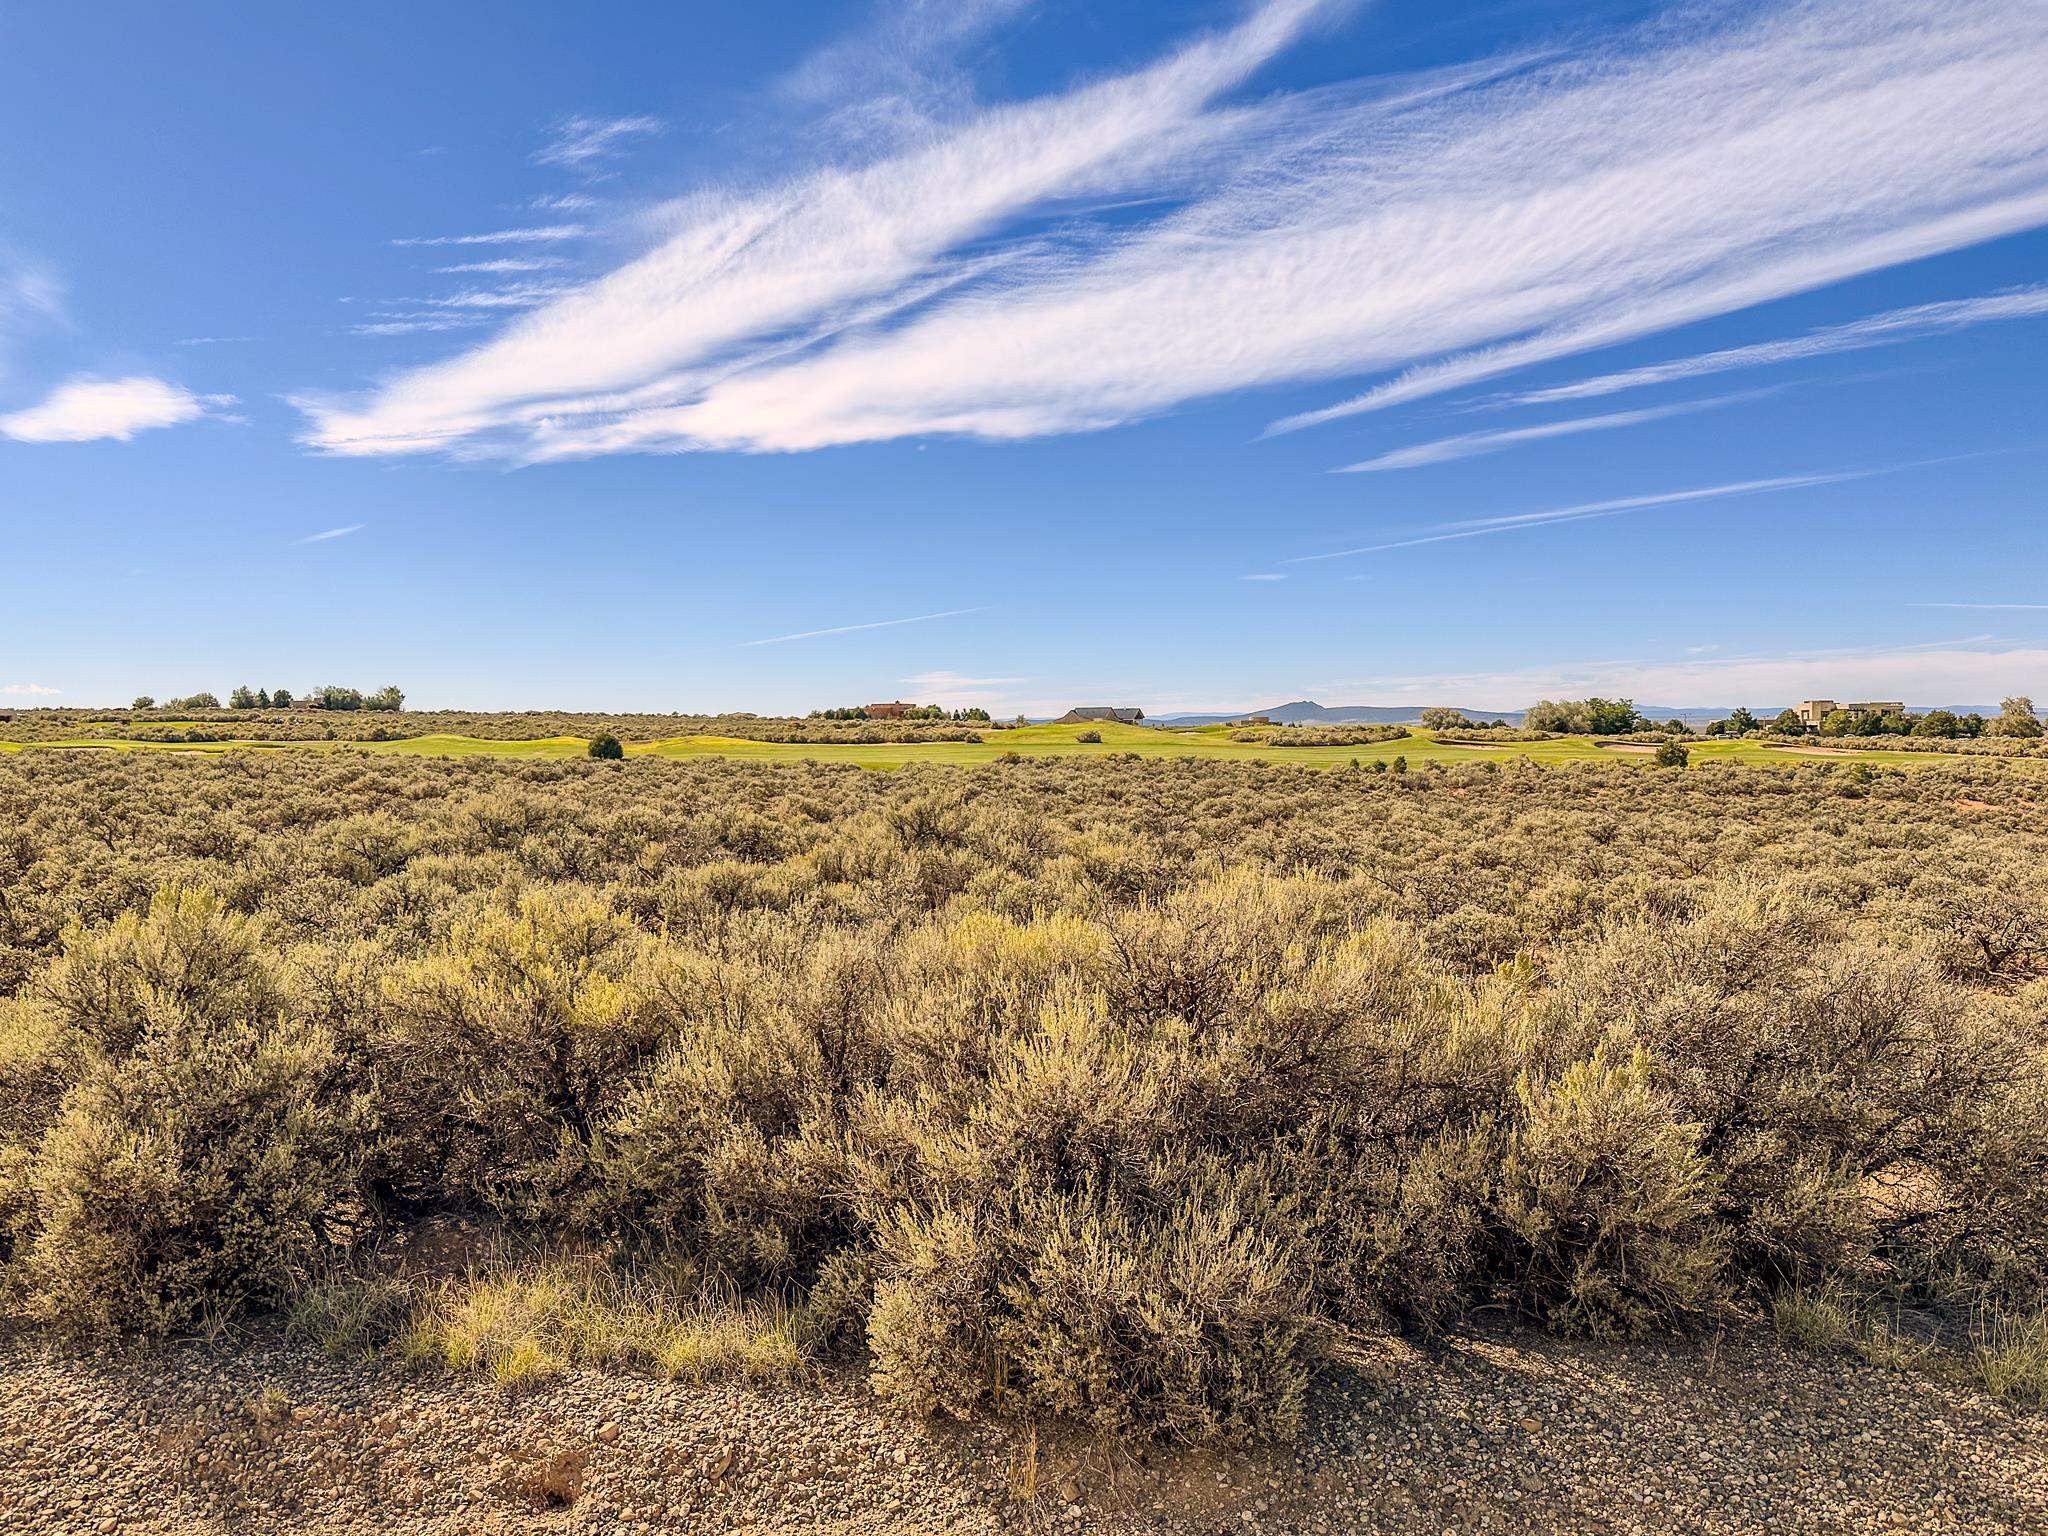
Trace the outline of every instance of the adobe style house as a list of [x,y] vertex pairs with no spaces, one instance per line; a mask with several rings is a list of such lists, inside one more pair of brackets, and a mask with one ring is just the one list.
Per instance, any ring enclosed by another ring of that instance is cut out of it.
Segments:
[[886,703],[873,703],[862,706],[868,718],[875,720],[898,719],[905,718],[913,706],[900,700]]
[[1143,721],[1143,710],[1134,708],[1119,708],[1104,706],[1087,706],[1073,708],[1052,723],[1060,725],[1106,723],[1138,724]]
[[1903,714],[1906,706],[1899,701],[1867,701],[1843,703],[1825,699],[1804,700],[1796,706],[1795,712],[1808,730],[1817,730],[1827,716],[1838,711],[1848,714],[1852,719],[1896,713]]

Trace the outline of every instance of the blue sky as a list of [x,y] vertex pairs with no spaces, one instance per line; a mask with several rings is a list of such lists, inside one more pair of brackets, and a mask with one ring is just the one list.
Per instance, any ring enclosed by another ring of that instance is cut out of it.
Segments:
[[944,1],[309,6],[0,5],[0,704],[101,704],[235,684],[400,683],[419,706],[797,710],[897,696],[1019,712],[1106,701],[1163,711],[1279,702],[1520,704],[1595,691],[1669,704],[1773,704],[1809,694],[1975,703],[2048,690],[2042,487],[2048,452],[2048,9],[2031,0],[1713,4]]

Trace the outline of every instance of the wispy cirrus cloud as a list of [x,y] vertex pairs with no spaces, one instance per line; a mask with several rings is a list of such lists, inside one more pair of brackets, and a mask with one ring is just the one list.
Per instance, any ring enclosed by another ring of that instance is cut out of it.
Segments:
[[553,225],[519,227],[463,235],[396,237],[389,243],[399,247],[429,247],[561,242],[583,238],[591,232],[585,225],[569,223]]
[[0,685],[0,695],[45,697],[56,696],[61,693],[61,689],[30,683],[14,682]]
[[817,49],[776,83],[775,94],[783,100],[821,112],[823,131],[849,146],[901,144],[969,111],[975,101],[971,75],[962,66],[962,56],[1028,9],[1031,0],[885,0],[867,24]]
[[2048,315],[2048,286],[2038,286],[1970,299],[1938,302],[1904,308],[1838,325],[1815,329],[1801,336],[1724,349],[1503,396],[1501,403],[1529,405],[1572,401],[1727,372],[1894,345],[1989,323]]
[[1885,471],[1851,470],[1838,472],[1772,477],[1581,503],[1546,510],[1443,522],[1415,535],[1382,542],[1290,558],[1280,562],[1291,565],[1310,564],[1406,548],[1528,530],[1551,525],[1616,517],[1661,508],[1847,482]]
[[[2030,0],[1802,0],[1706,4],[1667,24],[1571,56],[1499,62],[1403,89],[1276,98],[1250,108],[1222,99],[1321,12],[1308,0],[1267,0],[1240,27],[1191,44],[1153,66],[1037,101],[977,109],[914,139],[911,148],[742,193],[707,193],[671,210],[674,232],[653,252],[555,301],[471,352],[393,378],[359,402],[307,401],[310,443],[332,453],[452,452],[527,460],[622,451],[790,451],[937,433],[1004,439],[1104,428],[1234,390],[1407,369],[1381,387],[1274,424],[1287,431],[1715,315],[2048,222],[2048,9]],[[1062,198],[1153,195],[1165,185],[1175,194],[1110,237],[1007,263],[988,254],[1043,231],[1025,217]],[[970,240],[983,269],[949,282]]]
[[307,399],[309,444],[329,452],[366,455],[442,450],[514,456],[605,450],[603,439],[616,430],[619,448],[660,447],[665,413],[698,398],[747,342],[776,347],[792,329],[829,335],[855,314],[886,320],[904,302],[928,298],[949,253],[1053,197],[1130,185],[1171,139],[1191,131],[1206,105],[1291,41],[1321,8],[1318,0],[1266,0],[1240,28],[1190,44],[1150,68],[1092,83],[1067,94],[989,110],[924,143],[867,163],[822,168],[760,192],[703,194],[669,210],[670,235],[651,251],[568,295],[469,353],[394,377],[360,403]]
[[361,531],[367,527],[367,523],[356,523],[313,533],[289,542],[294,546],[307,545],[335,540],[349,536]]
[[0,417],[0,436],[27,443],[70,443],[110,439],[126,442],[139,432],[162,428],[198,419],[235,402],[233,395],[198,394],[159,378],[138,376],[110,379],[79,375],[59,385],[39,403]]
[[1608,431],[1693,413],[1757,397],[1757,392],[1744,392],[1677,404],[1563,420],[1514,429],[1468,433],[1399,448],[1340,468],[1340,473],[1367,473],[1414,468],[1498,452],[1527,443],[1591,432]]
[[740,642],[742,647],[758,647],[934,621],[988,611],[987,605],[934,612],[922,615],[841,625]]
[[630,141],[661,133],[665,126],[660,119],[646,115],[603,117],[570,114],[550,125],[548,142],[531,157],[538,164],[585,172],[621,155]]
[[58,319],[63,311],[63,287],[50,269],[14,252],[0,243],[0,375],[5,372],[9,347],[19,335],[34,327]]
[[563,258],[554,256],[527,256],[502,258],[452,264],[434,268],[435,272],[441,274],[516,274],[558,269],[568,264]]
[[2048,603],[1947,601],[1949,602],[1915,602],[1908,605],[1914,608],[1992,611],[2048,611]]
[[349,328],[349,334],[366,337],[397,336],[473,329],[485,323],[480,315],[427,314],[398,317],[386,317],[358,323]]
[[547,283],[523,283],[495,289],[467,289],[447,296],[404,299],[395,302],[414,304],[447,309],[475,309],[486,310],[531,308],[550,300],[564,291],[563,285]]

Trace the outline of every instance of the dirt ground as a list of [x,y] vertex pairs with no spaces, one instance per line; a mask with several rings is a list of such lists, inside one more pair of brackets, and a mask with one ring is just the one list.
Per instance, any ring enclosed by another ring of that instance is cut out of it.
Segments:
[[1789,1352],[1761,1333],[1657,1345],[1572,1345],[1532,1334],[1465,1335],[1423,1348],[1396,1346],[1381,1365],[1327,1383],[1297,1444],[1246,1452],[1174,1451],[1067,1429],[909,1422],[883,1412],[852,1372],[798,1390],[696,1385],[580,1371],[512,1391],[478,1378],[416,1373],[393,1360],[336,1360],[271,1337],[153,1352],[57,1352],[19,1341],[0,1347],[0,1530],[25,1536],[59,1533],[388,1533],[399,1536],[542,1532],[747,1532],[762,1536],[1009,1532],[1152,1533],[1631,1533],[2029,1536],[2048,1532],[2048,1424],[1956,1386],[1839,1357]]

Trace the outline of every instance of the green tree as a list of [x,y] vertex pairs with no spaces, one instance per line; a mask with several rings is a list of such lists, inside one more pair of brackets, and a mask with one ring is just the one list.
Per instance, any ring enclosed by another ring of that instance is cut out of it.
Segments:
[[396,685],[387,686],[365,697],[362,702],[362,708],[373,711],[395,712],[403,710],[404,694]]
[[1708,723],[1704,729],[1704,734],[1710,737],[1720,737],[1734,729],[1731,720],[1715,720]]
[[1770,727],[1771,732],[1782,734],[1798,736],[1806,734],[1806,726],[1795,710],[1788,708],[1775,717]]
[[1828,713],[1822,720],[1818,728],[1818,733],[1823,736],[1832,737],[1842,737],[1851,733],[1855,725],[1855,720],[1848,712],[1838,709]]
[[256,693],[246,685],[239,685],[230,693],[229,708],[239,710],[258,708],[258,701]]
[[1588,732],[1598,735],[1625,734],[1637,729],[1640,718],[1631,699],[1610,700],[1590,697],[1584,704]]
[[1911,727],[1911,734],[1917,737],[1938,738],[1954,738],[1962,731],[1962,724],[1952,712],[1936,709],[1918,718]]
[[147,710],[156,708],[156,700],[150,695],[139,695],[132,701],[131,708],[135,710]]
[[1540,700],[1524,713],[1524,726],[1530,730],[1561,734],[1583,733],[1588,727],[1583,706],[1564,701]]
[[2043,727],[2035,711],[2031,698],[2026,696],[2013,696],[2001,701],[2001,714],[1987,727],[1990,733],[2004,738],[2037,739],[2043,735]]
[[1728,731],[1738,734],[1743,734],[1759,729],[1759,723],[1755,716],[1745,707],[1738,707],[1731,713],[1726,722]]
[[331,710],[353,711],[363,708],[363,697],[359,690],[333,685],[325,685],[314,690],[314,697],[318,699],[321,707]]
[[622,760],[625,754],[621,743],[617,737],[608,733],[601,733],[591,739],[588,745],[588,755],[594,759],[610,761]]
[[1676,742],[1666,742],[1659,746],[1655,754],[1654,760],[1657,766],[1667,768],[1685,768],[1689,762],[1689,752],[1686,747]]
[[1461,710],[1445,707],[1431,707],[1421,711],[1420,722],[1425,728],[1433,730],[1451,730],[1469,728],[1471,723]]
[[293,707],[294,697],[288,689],[278,689],[273,692],[271,696],[272,707],[286,709]]

